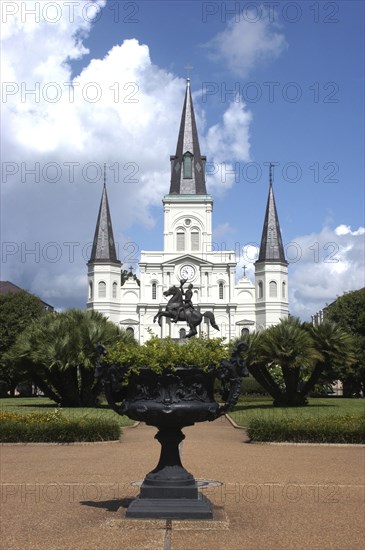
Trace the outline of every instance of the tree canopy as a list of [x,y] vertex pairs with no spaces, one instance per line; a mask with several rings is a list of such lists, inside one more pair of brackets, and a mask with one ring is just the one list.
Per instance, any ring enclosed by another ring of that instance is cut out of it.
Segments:
[[0,379],[4,382],[2,395],[6,396],[7,390],[10,390],[10,394],[14,396],[15,388],[19,383],[24,381],[24,374],[12,364],[3,360],[4,355],[12,347],[20,333],[26,329],[28,325],[38,318],[45,314],[41,300],[39,298],[24,291],[12,292],[0,295]]
[[6,352],[15,341],[18,335],[26,328],[29,323],[40,316],[44,313],[42,303],[39,298],[24,291],[18,292],[11,292],[4,294],[0,294],[0,353]]
[[345,364],[338,366],[333,374],[344,383],[344,395],[357,395],[362,391],[365,396],[365,287],[359,290],[348,292],[338,298],[331,304],[326,309],[325,319],[335,323],[344,330],[353,335],[356,360],[350,368]]

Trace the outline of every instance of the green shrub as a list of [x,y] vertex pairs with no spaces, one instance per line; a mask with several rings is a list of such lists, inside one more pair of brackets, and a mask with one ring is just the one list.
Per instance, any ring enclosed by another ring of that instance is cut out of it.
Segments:
[[120,436],[120,427],[117,421],[108,419],[88,418],[69,419],[60,412],[56,410],[55,412],[40,414],[36,413],[23,415],[14,413],[4,412],[0,413],[0,442],[54,442],[63,443],[87,441],[96,441],[117,440]]
[[164,369],[173,369],[179,366],[195,366],[204,369],[215,367],[219,367],[222,359],[227,359],[229,355],[228,348],[223,342],[223,338],[214,338],[210,339],[204,336],[188,339],[182,345],[168,337],[162,339],[154,336],[140,346],[127,346],[119,341],[109,348],[106,363],[126,366],[129,372],[139,372],[141,368],[147,367],[160,374]]
[[337,416],[318,418],[292,418],[282,419],[254,418],[249,421],[247,429],[248,434],[251,440],[255,441],[268,442],[272,441],[281,442],[285,441],[296,442],[335,443],[365,443],[365,415],[347,415],[345,416]]
[[247,377],[242,378],[241,383],[241,394],[244,395],[269,395],[263,387],[251,376]]

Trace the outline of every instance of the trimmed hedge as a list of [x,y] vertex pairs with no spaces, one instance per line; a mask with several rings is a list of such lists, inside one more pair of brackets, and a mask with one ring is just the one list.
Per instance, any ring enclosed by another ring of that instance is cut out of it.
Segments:
[[[240,390],[240,394],[242,395],[254,397],[255,396],[267,396],[269,395],[263,387],[250,375],[249,377],[244,377],[241,379]],[[216,378],[214,389],[216,393],[218,392],[221,387],[220,381]]]
[[345,416],[314,418],[301,418],[273,419],[255,418],[249,421],[247,429],[247,433],[252,441],[263,442],[302,442],[325,443],[365,443],[365,415],[347,415]]
[[101,441],[118,440],[121,432],[119,424],[115,420],[105,419],[89,418],[69,419],[62,415],[62,413],[56,411],[51,413],[41,414],[36,413],[30,414],[20,414],[5,412],[0,413],[0,442],[51,442],[64,443],[90,441]]
[[250,376],[242,378],[240,391],[242,395],[269,395],[265,389],[250,375]]

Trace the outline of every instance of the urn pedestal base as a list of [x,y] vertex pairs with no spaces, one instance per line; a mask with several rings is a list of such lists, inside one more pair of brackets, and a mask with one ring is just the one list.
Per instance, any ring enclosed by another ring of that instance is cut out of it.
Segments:
[[135,518],[186,519],[212,519],[213,515],[211,503],[205,496],[199,493],[194,477],[182,466],[179,451],[179,445],[185,437],[180,427],[171,427],[159,429],[155,437],[161,443],[161,455],[157,467],[147,475],[142,485],[139,497],[132,502],[126,511],[126,517]]
[[168,519],[213,519],[213,515],[212,506],[209,500],[202,494],[198,492],[198,498],[194,499],[186,498],[188,499],[180,498],[176,499],[168,498],[165,499],[159,498],[150,499],[137,497],[129,506],[126,513],[126,517],[133,518]]

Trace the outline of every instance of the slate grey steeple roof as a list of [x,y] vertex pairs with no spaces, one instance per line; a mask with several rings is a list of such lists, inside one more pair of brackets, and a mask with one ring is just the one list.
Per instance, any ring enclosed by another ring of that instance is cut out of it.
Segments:
[[272,166],[270,163],[270,173],[269,180],[270,178],[269,192],[262,236],[259,254],[258,262],[268,261],[269,262],[275,262],[287,264],[285,257],[277,211],[275,201],[272,183]]
[[[184,194],[207,195],[205,180],[205,165],[206,157],[201,155],[195,118],[190,88],[190,80],[188,77],[187,82],[185,98],[182,114],[175,157],[174,155],[170,157],[171,165],[171,175],[170,194]],[[189,157],[185,162],[188,164],[192,162],[192,168],[190,174],[188,166],[184,173],[184,158]]]
[[116,263],[120,265],[122,264],[117,258],[114,238],[107,194],[106,184],[105,165],[104,167],[104,182],[103,189],[99,211],[94,238],[90,260],[90,262],[103,263]]

